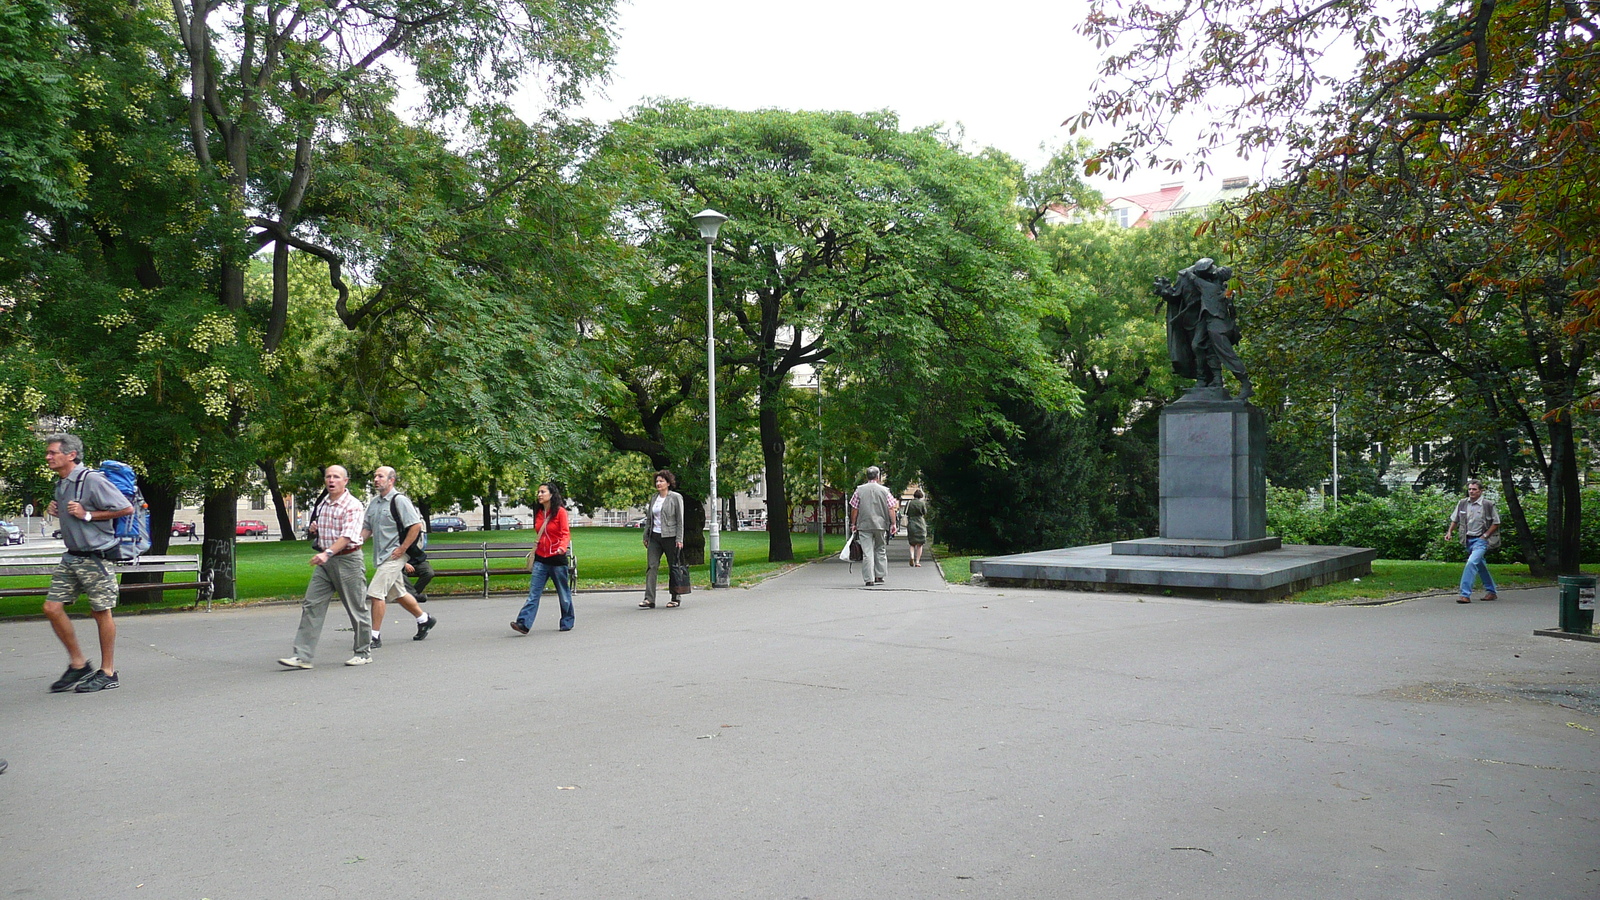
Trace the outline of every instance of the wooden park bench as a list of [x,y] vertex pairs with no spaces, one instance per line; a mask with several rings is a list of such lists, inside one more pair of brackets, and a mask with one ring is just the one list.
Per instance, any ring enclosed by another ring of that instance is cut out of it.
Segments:
[[529,575],[526,556],[534,548],[532,539],[522,543],[440,544],[427,550],[428,561],[434,570],[434,578],[465,577],[482,579],[482,597],[488,598],[490,577],[504,575]]
[[[119,591],[123,595],[173,590],[196,590],[195,608],[203,601],[210,610],[213,584],[210,572],[202,572],[199,557],[195,555],[145,555],[135,561],[111,563],[119,581]],[[0,553],[0,584],[13,583],[10,579],[47,577],[53,573],[61,557],[61,551],[52,553],[35,549],[26,552],[12,551]],[[47,596],[48,580],[42,584],[20,587],[0,587],[0,597]],[[128,574],[157,575],[161,580],[126,580]],[[167,574],[183,575],[183,580],[166,581]]]

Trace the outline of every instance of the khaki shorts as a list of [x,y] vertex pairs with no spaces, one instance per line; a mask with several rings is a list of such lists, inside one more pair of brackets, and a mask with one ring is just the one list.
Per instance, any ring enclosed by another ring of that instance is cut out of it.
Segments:
[[408,594],[405,586],[404,571],[406,560],[403,556],[400,560],[386,560],[378,566],[366,592],[368,597],[391,601]]
[[112,610],[117,604],[119,587],[110,563],[98,557],[83,557],[64,554],[52,575],[46,601],[66,605],[74,604],[79,594],[89,597],[91,610],[96,612]]

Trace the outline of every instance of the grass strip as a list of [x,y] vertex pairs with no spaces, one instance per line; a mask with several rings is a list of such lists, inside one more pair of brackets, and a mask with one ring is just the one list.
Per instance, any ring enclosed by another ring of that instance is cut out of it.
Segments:
[[[308,540],[290,541],[246,539],[236,544],[237,603],[299,600],[303,595],[311,574],[309,561],[314,552]],[[573,529],[573,546],[579,562],[579,590],[643,588],[647,560],[641,530],[610,527],[582,527]],[[752,584],[773,573],[818,557],[814,534],[792,534],[793,562],[768,561],[769,534],[763,531],[720,532],[721,547],[734,553],[732,583],[735,587]],[[430,548],[469,547],[485,543],[533,543],[535,532],[523,531],[438,533],[430,536]],[[166,591],[160,601],[124,598],[117,609],[124,611],[193,606],[195,591]],[[429,597],[480,596],[481,580],[453,576],[435,581],[428,588]],[[0,597],[0,618],[39,615],[43,597]],[[492,577],[490,591],[527,591],[527,575]],[[690,566],[695,589],[709,588],[709,564]],[[199,544],[179,541],[168,548],[168,555],[199,554]],[[9,587],[47,586],[49,577],[5,579]],[[826,554],[836,554],[843,548],[843,536],[828,535]],[[88,614],[86,602],[69,606],[69,612]],[[447,560],[439,565],[456,568],[459,561]]]

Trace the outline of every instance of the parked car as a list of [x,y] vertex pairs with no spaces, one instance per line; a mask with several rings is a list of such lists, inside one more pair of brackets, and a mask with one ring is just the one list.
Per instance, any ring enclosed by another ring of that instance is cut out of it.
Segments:
[[627,523],[626,527],[633,528],[643,528],[646,521],[646,517],[639,517]]
[[524,528],[525,526],[523,522],[515,517],[511,516],[495,516],[491,522],[491,530],[515,530]]
[[429,530],[437,532],[451,532],[468,530],[468,525],[462,517],[456,516],[436,516],[429,521]]
[[0,537],[3,537],[3,542],[8,545],[13,544],[21,544],[25,542],[25,536],[22,528],[7,521],[0,521]]
[[178,522],[174,521],[171,526],[171,536],[186,536],[191,538],[196,536],[196,527],[194,523],[182,522]]
[[257,520],[238,520],[236,524],[236,536],[255,536],[266,535],[268,530],[264,522]]

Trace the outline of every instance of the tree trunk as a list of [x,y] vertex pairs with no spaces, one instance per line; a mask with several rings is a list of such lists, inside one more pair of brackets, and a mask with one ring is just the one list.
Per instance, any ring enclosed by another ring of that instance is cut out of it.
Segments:
[[682,556],[685,565],[699,565],[707,563],[707,540],[705,530],[707,523],[705,510],[706,506],[705,498],[692,496],[684,492],[684,530]]
[[[164,555],[170,546],[171,528],[178,496],[178,492],[174,486],[157,484],[148,481],[140,475],[138,481],[150,517],[151,541],[150,555]],[[142,584],[160,582],[163,577],[163,573],[148,573],[128,572],[121,577],[124,584]],[[141,600],[158,603],[163,598],[163,591],[139,592]]]
[[486,531],[491,530],[493,523],[493,517],[497,514],[498,492],[496,479],[491,478],[488,483],[488,490],[483,498],[484,518],[483,529]]
[[[1536,541],[1527,520],[1526,512],[1516,488],[1513,475],[1514,467],[1509,437],[1503,432],[1496,436],[1495,447],[1502,496],[1506,512],[1516,533],[1521,550],[1523,561],[1529,565],[1531,573],[1537,575],[1549,574],[1544,562],[1544,554],[1540,552],[1541,542]],[[1502,530],[1505,530],[1505,516],[1502,516]]]
[[259,460],[258,465],[262,471],[272,499],[280,528],[281,541],[293,541],[297,539],[294,524],[287,510],[277,473],[277,461],[273,459]]
[[763,384],[759,419],[760,433],[766,482],[766,499],[769,545],[769,562],[789,561],[794,559],[792,537],[788,524],[790,518],[786,488],[785,461],[786,442],[781,431],[778,414],[779,397],[776,384]]
[[1547,507],[1546,548],[1545,561],[1553,574],[1578,574],[1581,563],[1581,507],[1579,473],[1576,460],[1574,432],[1571,419],[1564,415],[1548,422],[1550,469],[1546,485]]
[[205,498],[203,518],[205,539],[202,545],[201,570],[210,572],[213,583],[213,599],[233,599],[236,595],[235,546],[237,491],[232,487],[215,490]]

